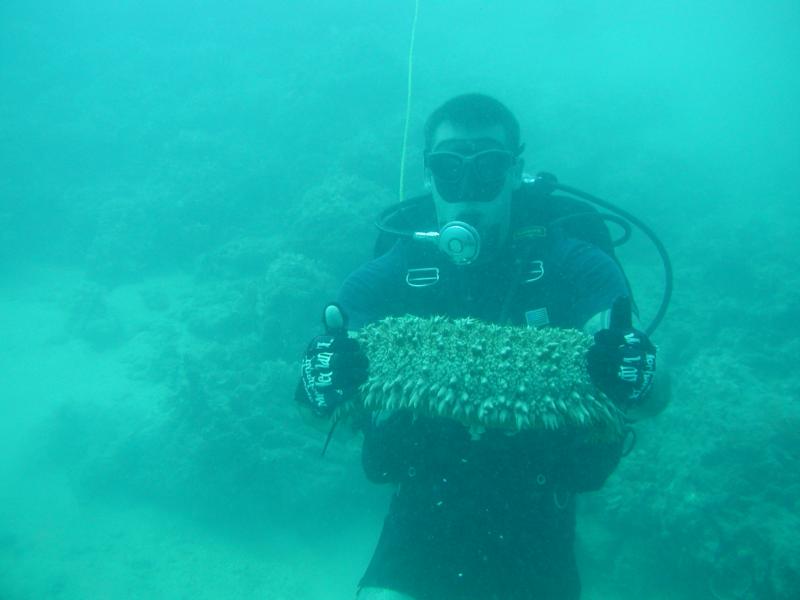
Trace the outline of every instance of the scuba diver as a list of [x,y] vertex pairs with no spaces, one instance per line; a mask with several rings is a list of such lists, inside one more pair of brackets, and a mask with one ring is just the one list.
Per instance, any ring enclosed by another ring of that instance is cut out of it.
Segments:
[[[656,375],[656,349],[646,332],[634,326],[635,307],[627,280],[615,256],[610,232],[597,211],[577,199],[552,193],[560,187],[552,176],[525,177],[519,124],[508,108],[492,97],[467,93],[448,100],[431,114],[425,125],[425,180],[429,193],[390,208],[380,216],[376,257],[351,274],[343,283],[337,301],[324,309],[325,334],[313,338],[305,354],[295,400],[305,412],[329,421],[337,408],[355,396],[368,374],[368,361],[358,342],[346,333],[383,318],[401,315],[470,317],[507,326],[577,328],[595,336],[586,358],[591,379],[631,421],[660,412],[667,402],[667,392]],[[513,433],[489,428],[478,436],[453,419],[416,416],[402,409],[372,413],[363,423],[362,467],[371,482],[393,484],[396,488],[375,552],[358,586],[358,600],[519,600],[580,598],[580,582],[573,547],[575,532],[575,494],[600,489],[624,454],[625,440],[601,441],[558,431]]]

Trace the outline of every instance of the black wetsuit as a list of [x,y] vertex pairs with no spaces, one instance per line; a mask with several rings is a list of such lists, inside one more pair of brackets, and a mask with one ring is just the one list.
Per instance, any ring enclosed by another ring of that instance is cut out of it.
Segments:
[[[381,416],[364,426],[363,466],[369,480],[398,485],[375,552],[360,585],[401,591],[419,600],[497,600],[572,599],[580,596],[580,584],[573,551],[575,524],[575,493],[598,489],[618,463],[621,451],[619,442],[599,444],[564,432],[528,432],[510,435],[494,429],[473,440],[466,428],[449,419],[413,418],[404,410]],[[456,267],[413,242],[399,242],[388,253],[364,265],[347,279],[338,298],[355,328],[387,316],[404,314],[470,316],[494,322],[581,328],[590,317],[610,307],[616,297],[628,292],[624,276],[611,256],[589,243],[552,231],[544,239],[521,238],[491,264]]]

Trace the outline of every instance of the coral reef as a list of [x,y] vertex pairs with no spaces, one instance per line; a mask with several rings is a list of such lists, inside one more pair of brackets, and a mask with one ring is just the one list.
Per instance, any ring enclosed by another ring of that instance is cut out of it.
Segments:
[[[600,493],[583,499],[583,520],[603,524],[611,533],[609,546],[594,551],[616,555],[614,577],[629,587],[631,581],[641,580],[635,596],[648,597],[655,586],[672,590],[672,597],[733,599],[746,598],[790,599],[800,590],[800,518],[798,511],[800,475],[795,466],[800,458],[800,415],[798,377],[793,362],[800,346],[796,331],[799,277],[780,254],[795,241],[798,222],[777,210],[764,212],[723,228],[701,221],[688,224],[692,229],[683,245],[674,242],[671,255],[679,262],[682,293],[674,298],[669,317],[658,333],[661,363],[676,374],[673,403],[658,419],[637,425],[639,443]],[[745,233],[755,230],[770,231],[770,243]]]
[[293,207],[292,214],[287,230],[290,234],[286,241],[290,248],[308,256],[321,258],[330,272],[340,280],[356,265],[370,258],[377,231],[374,225],[374,218],[379,211],[394,200],[386,189],[363,179],[351,175],[339,174],[330,177],[307,190],[297,205]]
[[275,240],[243,236],[232,239],[202,256],[199,266],[200,275],[210,278],[235,279],[246,277],[256,277],[262,275],[272,259],[277,255],[280,248],[279,242]]
[[336,284],[330,276],[317,262],[304,255],[287,252],[279,255],[273,260],[257,283],[255,320],[259,325],[260,336],[264,341],[264,351],[267,356],[293,360],[303,351],[303,344],[317,332],[319,320],[319,299],[335,295]]
[[424,415],[448,416],[469,425],[513,429],[558,429],[564,427],[592,427],[610,432],[618,431],[621,420],[620,413],[613,403],[593,386],[586,371],[584,355],[592,338],[576,330],[545,329],[541,330],[493,325],[472,319],[449,320],[439,317],[428,319],[406,316],[386,319],[363,329],[359,336],[370,361],[369,379],[362,387],[364,406],[369,410],[407,408]]
[[97,350],[104,350],[120,344],[124,338],[124,327],[121,317],[108,302],[108,291],[102,286],[89,282],[84,282],[73,294],[68,300],[66,308],[67,312],[66,329],[68,333],[84,340]]
[[162,218],[163,211],[155,199],[135,195],[116,197],[107,200],[97,209],[95,231],[87,250],[86,259],[87,272],[92,279],[107,284],[115,284],[140,278],[158,259],[159,249],[155,243],[156,232],[162,219],[153,218],[155,214]]

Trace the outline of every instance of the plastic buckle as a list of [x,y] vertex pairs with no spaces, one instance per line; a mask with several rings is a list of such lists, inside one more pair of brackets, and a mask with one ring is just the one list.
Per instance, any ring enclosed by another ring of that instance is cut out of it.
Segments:
[[524,276],[523,283],[531,283],[540,280],[544,275],[544,265],[542,260],[533,260],[530,264],[528,270],[524,273],[523,278]]
[[429,268],[420,268],[408,269],[406,277],[406,283],[412,287],[427,287],[437,284],[440,278],[440,271],[438,267],[431,267]]

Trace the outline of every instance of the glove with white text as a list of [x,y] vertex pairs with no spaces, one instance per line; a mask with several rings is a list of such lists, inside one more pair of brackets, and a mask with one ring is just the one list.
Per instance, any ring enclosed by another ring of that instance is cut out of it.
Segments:
[[615,301],[611,311],[609,328],[598,331],[594,337],[594,343],[587,352],[587,364],[589,374],[594,384],[624,410],[634,407],[642,401],[652,388],[656,366],[656,348],[645,333],[633,328],[632,319],[631,301],[629,297],[620,297]]
[[323,314],[324,334],[314,337],[307,348],[302,362],[301,377],[294,399],[302,405],[309,407],[318,417],[330,417],[336,409],[355,395],[360,385],[367,379],[368,369],[368,360],[358,342],[347,335],[347,317],[339,305],[332,303],[325,307]]

